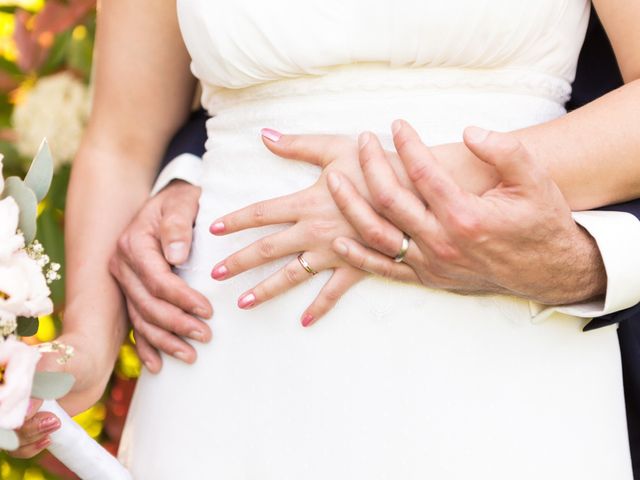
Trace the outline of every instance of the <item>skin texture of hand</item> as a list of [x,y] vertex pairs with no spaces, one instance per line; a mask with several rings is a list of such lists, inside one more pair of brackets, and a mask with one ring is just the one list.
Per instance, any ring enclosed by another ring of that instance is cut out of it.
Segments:
[[178,265],[187,261],[192,241],[192,228],[197,214],[200,188],[181,181],[174,181],[156,196],[149,199],[119,239],[117,250],[110,262],[110,271],[119,283],[127,301],[127,311],[133,327],[138,353],[148,370],[154,373],[160,372],[162,361],[158,351],[171,355],[187,363],[193,363],[196,359],[196,352],[181,336],[201,342],[209,341],[212,335],[210,327],[199,318],[209,319],[213,313],[210,303],[202,294],[192,289],[171,269],[171,265]]
[[[263,132],[263,140],[267,148],[281,157],[310,163],[323,167],[323,172],[317,183],[310,188],[294,194],[254,204],[218,219],[211,225],[211,232],[216,235],[229,234],[245,229],[275,224],[294,223],[293,227],[261,240],[223,260],[213,268],[212,277],[217,280],[225,280],[257,266],[294,253],[304,252],[304,258],[317,271],[330,268],[336,269],[334,275],[319,295],[303,314],[301,319],[303,326],[309,326],[330,310],[344,293],[362,277],[361,273],[345,268],[345,264],[339,261],[331,248],[331,242],[338,235],[355,235],[353,229],[336,208],[329,194],[326,183],[328,172],[335,171],[343,173],[357,186],[362,195],[368,198],[368,192],[358,160],[358,148],[356,142],[347,137],[334,135],[285,135],[266,128]],[[448,170],[469,191],[482,192],[498,183],[498,178],[494,168],[479,160],[462,144],[439,145],[433,149],[445,159]],[[309,278],[308,274],[295,259],[280,272],[241,296],[238,303],[241,308],[252,308],[278,295]],[[413,191],[413,186],[396,152],[385,150],[385,156],[403,185]]]
[[[393,127],[395,145],[411,180],[420,194],[420,198],[402,186],[394,174],[376,137],[365,132],[360,139],[360,162],[373,200],[370,205],[344,176],[334,173],[329,176],[328,182],[336,203],[370,248],[366,248],[351,238],[339,238],[333,246],[351,264],[370,272],[403,281],[417,281],[427,286],[464,293],[501,293],[515,295],[546,304],[563,304],[587,300],[603,293],[606,287],[606,274],[595,241],[572,220],[570,209],[557,186],[514,136],[470,127],[465,132],[465,143],[474,154],[496,168],[502,179],[497,186],[479,196],[462,190],[405,121],[395,121]],[[392,261],[401,246],[402,230],[413,238],[403,264]]]
[[[254,204],[216,220],[211,226],[211,233],[217,235],[227,235],[246,229],[266,225],[291,223],[291,227],[262,239],[224,259],[213,268],[212,277],[216,280],[223,281],[250,269],[283,257],[304,252],[304,258],[315,271],[334,269],[333,275],[321,290],[317,297],[301,316],[301,324],[306,327],[314,323],[335,305],[344,292],[361,279],[366,274],[341,260],[331,249],[331,242],[338,235],[355,236],[355,231],[343,218],[332,199],[326,184],[327,173],[331,171],[340,171],[351,178],[364,189],[364,179],[358,164],[352,160],[357,154],[357,144],[346,137],[332,136],[306,136],[282,135],[272,130],[263,130],[263,142],[272,152],[285,158],[291,158],[292,151],[296,160],[301,160],[323,167],[323,171],[316,183],[307,189],[287,196]],[[311,275],[306,271],[297,259],[293,259],[284,267],[273,275],[239,297],[238,306],[245,309],[253,308],[309,279]]]

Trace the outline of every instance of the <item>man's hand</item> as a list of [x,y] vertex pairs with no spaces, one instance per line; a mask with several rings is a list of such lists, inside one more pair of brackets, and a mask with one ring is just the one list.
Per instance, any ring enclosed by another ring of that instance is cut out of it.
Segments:
[[117,250],[110,263],[110,271],[118,281],[127,300],[128,313],[134,329],[137,350],[145,366],[154,374],[160,371],[162,363],[158,350],[192,364],[196,358],[196,351],[180,337],[186,337],[201,342],[208,342],[211,337],[211,329],[199,318],[208,319],[213,315],[212,307],[206,297],[191,288],[171,270],[171,265],[179,265],[187,260],[191,246],[193,225],[197,214],[200,188],[181,181],[175,181],[146,203],[120,238]]
[[[570,209],[558,187],[518,141],[510,135],[470,128],[465,131],[465,144],[477,157],[496,168],[502,180],[496,187],[479,196],[463,191],[405,121],[394,122],[394,143],[410,178],[422,198],[402,187],[389,164],[376,137],[370,133],[361,136],[360,162],[373,200],[373,209],[359,194],[346,177],[332,173],[328,183],[337,205],[371,249],[343,236],[334,242],[335,251],[353,265],[373,273],[405,281],[416,281],[431,287],[466,293],[505,293],[527,298],[546,304],[562,304],[583,301],[604,293],[607,284],[603,263],[594,240],[572,220]],[[404,263],[393,262],[402,242],[403,231],[412,238]]]

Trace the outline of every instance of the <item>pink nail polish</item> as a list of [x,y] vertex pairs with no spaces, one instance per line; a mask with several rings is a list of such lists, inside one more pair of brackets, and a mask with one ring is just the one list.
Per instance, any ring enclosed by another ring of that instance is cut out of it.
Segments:
[[273,142],[278,142],[282,136],[283,135],[279,132],[275,130],[268,128],[263,128],[261,131],[261,135],[265,138]]
[[215,280],[221,280],[225,278],[228,274],[229,272],[227,267],[223,265],[218,265],[220,266],[215,267],[211,275]]
[[215,234],[220,234],[224,233],[225,229],[225,224],[222,222],[214,222],[210,227],[210,233]]
[[255,305],[256,299],[255,295],[252,293],[242,295],[238,301],[238,304],[239,308],[246,309],[251,307]]
[[40,433],[49,433],[56,430],[60,427],[60,423],[58,419],[54,417],[49,417],[44,419],[40,422],[39,429]]
[[311,314],[307,313],[302,317],[302,322],[301,322],[303,327],[307,327],[310,326],[314,319],[314,318]]

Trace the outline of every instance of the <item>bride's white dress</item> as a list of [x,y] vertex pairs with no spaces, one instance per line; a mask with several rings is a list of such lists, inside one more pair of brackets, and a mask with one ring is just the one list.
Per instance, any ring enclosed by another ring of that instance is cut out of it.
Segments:
[[215,308],[212,343],[198,346],[199,362],[190,367],[166,357],[161,375],[141,375],[125,430],[120,456],[137,480],[182,479],[312,480],[397,479],[631,479],[618,345],[615,326],[582,334],[583,319],[557,314],[540,324],[532,323],[528,302],[506,296],[462,296],[370,278],[351,290],[331,313],[310,329],[301,328],[298,318],[329,276],[326,271],[289,293],[249,312],[236,308],[237,297],[284,263],[278,262],[221,283],[210,279],[210,270],[218,260],[280,226],[215,238],[207,232],[211,220],[252,202],[297,191],[313,183],[320,172],[316,167],[275,157],[263,147],[258,130],[267,126],[284,132],[349,134],[372,129],[390,146],[390,123],[398,117],[411,121],[429,145],[460,140],[463,127],[472,124],[498,130],[511,130],[562,116],[588,19],[589,3],[585,0],[321,0],[179,0],[179,19],[195,72],[204,85],[203,103],[216,117],[209,121],[203,192],[192,257],[180,275],[211,299]]

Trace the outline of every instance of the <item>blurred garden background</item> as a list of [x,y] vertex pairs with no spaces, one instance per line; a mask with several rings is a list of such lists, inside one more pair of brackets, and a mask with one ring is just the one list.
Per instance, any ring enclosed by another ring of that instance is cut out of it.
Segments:
[[[71,163],[79,144],[90,110],[90,80],[95,27],[95,0],[32,0],[12,1],[0,0],[0,151],[4,156],[5,175],[23,176],[43,137],[49,140],[56,166],[52,187],[46,200],[39,206],[38,237],[53,262],[61,263],[63,280],[51,284],[55,308],[53,316],[41,318],[38,334],[26,341],[33,343],[50,341],[56,337],[64,311],[64,243],[63,230],[65,199]],[[100,402],[76,418],[81,425],[112,452],[116,450],[136,378],[141,370],[132,343],[122,345],[120,357],[109,388]],[[46,452],[32,460],[16,460],[0,452],[0,480],[70,479],[75,478]]]

